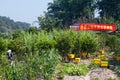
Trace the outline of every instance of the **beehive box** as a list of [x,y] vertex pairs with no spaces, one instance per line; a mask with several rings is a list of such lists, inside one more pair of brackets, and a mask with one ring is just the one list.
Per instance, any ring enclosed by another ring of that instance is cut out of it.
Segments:
[[103,56],[104,54],[104,50],[99,50],[99,51]]
[[105,60],[106,59],[105,55],[101,55],[100,58],[101,60]]
[[101,60],[99,59],[94,59],[94,64],[100,64]]
[[71,59],[75,58],[75,54],[70,54],[67,56]]
[[82,52],[81,55],[82,57],[86,57],[87,56],[87,52]]
[[101,67],[107,67],[108,65],[108,61],[101,61]]
[[116,60],[120,61],[120,56],[116,56]]
[[75,58],[75,62],[78,62],[76,63],[80,62],[80,58]]

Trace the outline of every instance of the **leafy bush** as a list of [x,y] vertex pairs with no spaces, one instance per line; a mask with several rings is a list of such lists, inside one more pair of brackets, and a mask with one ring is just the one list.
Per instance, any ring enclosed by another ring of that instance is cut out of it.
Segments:
[[11,66],[9,65],[4,68],[6,68],[5,71],[5,77],[4,75],[5,79],[6,80],[24,80],[23,73],[24,66],[21,67],[20,65],[15,65]]
[[15,54],[19,56],[20,59],[22,55],[23,57],[26,51],[26,49],[24,45],[23,41],[19,40],[20,39],[16,39],[14,40],[9,40],[8,45],[8,49],[11,49],[14,53],[15,51]]
[[96,35],[94,35],[96,34],[92,32],[88,32],[82,31],[84,32],[80,32],[80,46],[81,52],[93,52],[97,50],[98,46],[98,39]]
[[114,53],[115,56],[120,56],[120,47],[117,47],[115,51],[115,55]]
[[92,69],[100,67],[100,65],[98,64],[94,64],[92,61],[90,65],[89,64],[89,69]]
[[98,45],[99,50],[104,49],[104,48],[106,45],[106,34],[102,32],[101,32],[96,35],[98,35],[98,39],[99,47]]
[[71,53],[75,47],[75,43],[77,38],[77,32],[69,30],[61,30],[61,32],[60,30],[58,34],[58,31],[54,31],[53,34],[54,32],[54,37],[57,43],[56,47],[59,51],[60,53],[65,55]]
[[108,46],[112,49],[111,50],[115,51],[116,47],[118,43],[117,42],[118,37],[115,35],[109,35],[105,34],[107,35],[106,38],[106,46]]
[[12,32],[11,37],[13,39],[20,38],[22,34],[22,31],[20,30],[16,30]]
[[56,46],[56,41],[54,40],[40,40],[40,41],[36,43],[37,48],[41,50],[46,50],[54,48],[55,44]]
[[1,53],[6,50],[7,45],[6,47],[6,41],[2,38],[0,36],[0,53]]
[[82,64],[81,65],[69,63],[64,65],[63,66],[60,70],[60,71],[59,75],[58,73],[59,77],[64,77],[66,75],[73,75],[71,76],[79,75],[77,76],[82,75],[86,75],[89,70],[90,69],[86,66],[88,65]]
[[45,80],[52,80],[54,78],[55,74],[54,75],[56,68],[56,67],[59,62],[60,57],[59,56],[58,51],[54,49],[50,50],[44,51],[39,51],[39,52],[33,55],[28,55],[28,54],[25,56],[23,57],[25,57],[22,62],[17,62],[19,61],[15,60],[15,65],[14,63],[11,67],[9,64],[10,63],[6,63],[4,66],[0,65],[0,73],[3,73],[1,74],[0,74],[1,78],[0,79],[3,80],[35,80],[37,76],[38,77],[41,78]]

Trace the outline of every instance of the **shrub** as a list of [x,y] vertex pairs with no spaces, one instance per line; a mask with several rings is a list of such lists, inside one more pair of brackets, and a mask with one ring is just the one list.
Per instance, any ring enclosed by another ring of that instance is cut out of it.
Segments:
[[0,64],[0,71],[1,69],[0,73],[3,73],[1,74],[0,75],[3,78],[0,78],[2,80],[34,80],[37,78],[35,77],[43,78],[45,80],[52,80],[54,78],[55,74],[54,75],[56,68],[56,67],[59,62],[59,58],[60,60],[58,53],[58,51],[54,49],[50,50],[44,51],[39,51],[39,52],[33,55],[29,55],[27,54],[23,57],[25,57],[23,61],[24,62],[17,62],[19,61],[15,60],[15,65],[14,63],[11,67],[8,62],[6,65],[2,66]]
[[24,44],[23,42],[17,39],[13,40],[9,40],[8,45],[8,49],[12,49],[16,54],[20,54],[25,53],[25,49]]
[[106,46],[109,46],[113,52],[114,51],[115,51],[117,45],[117,41],[118,37],[115,35],[105,34],[107,35],[106,38]]
[[18,60],[22,59],[26,52],[26,45],[25,47],[23,41],[19,40],[20,39],[16,39],[14,40],[9,40],[8,44],[7,45],[8,47],[7,48],[12,50],[13,54],[14,52],[16,56],[17,54],[18,59],[17,57]]
[[87,32],[83,31],[84,32],[80,32],[80,51],[83,52],[93,52],[97,50],[98,46],[98,39],[95,33],[91,32]]
[[38,49],[43,50],[48,50],[54,48],[56,44],[56,41],[55,40],[45,39],[41,39],[43,40],[39,40],[39,42],[36,42],[36,45]]
[[100,65],[98,64],[93,63],[95,62],[91,62],[90,66],[89,64],[89,69],[92,69],[100,67]]
[[60,69],[60,73],[57,75],[60,77],[64,77],[65,75],[69,75],[73,76],[77,75],[78,76],[82,75],[86,75],[89,70],[90,69],[86,66],[88,65],[82,64],[80,65],[76,64],[78,65],[75,64],[70,63],[63,65],[64,66]]
[[7,45],[6,47],[6,41],[2,38],[0,36],[0,53],[1,53],[6,50]]
[[59,50],[60,54],[66,55],[72,52],[75,46],[75,44],[77,37],[77,32],[69,30],[61,30],[61,32],[60,30],[58,34],[58,31],[54,31],[53,34],[54,32],[54,39],[55,39],[57,43],[56,48]]

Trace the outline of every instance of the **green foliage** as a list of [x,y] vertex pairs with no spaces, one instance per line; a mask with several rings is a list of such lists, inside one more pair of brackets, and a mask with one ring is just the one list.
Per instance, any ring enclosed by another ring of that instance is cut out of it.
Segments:
[[22,30],[20,29],[24,30],[27,29],[30,25],[31,24],[20,22],[15,22],[9,18],[8,17],[4,17],[0,16],[0,32],[9,32],[13,30],[19,30],[17,29]]
[[7,47],[6,42],[3,38],[0,37],[0,53],[1,53],[6,50]]
[[69,75],[73,76],[77,75],[78,76],[82,75],[86,75],[89,70],[90,69],[86,66],[88,65],[82,64],[81,65],[69,63],[68,64],[64,64],[62,68],[61,68],[59,73],[58,76],[60,77],[64,77],[65,75]]
[[[54,73],[56,69],[56,67],[59,62],[60,57],[59,56],[58,51],[54,49],[50,49],[52,50],[40,51],[37,53],[33,55],[28,54],[23,57],[26,57],[22,60],[18,62],[16,59],[15,62],[12,66],[8,65],[10,64],[8,63],[5,64],[5,61],[0,64],[0,73],[3,73],[1,74],[0,75],[1,76],[0,79],[5,80],[35,80],[36,78],[37,77],[38,77],[45,80],[51,80],[53,79],[55,75]],[[4,65],[4,66],[2,65],[3,63]],[[8,60],[6,61],[8,62]]]
[[59,51],[61,54],[68,54],[72,52],[72,51],[75,47],[75,45],[74,45],[76,41],[77,37],[77,32],[68,30],[63,31],[65,30],[61,31],[59,31],[59,33],[54,31],[54,37],[57,43],[56,47]]
[[12,66],[6,66],[5,69],[6,67],[5,72],[5,77],[4,75],[5,79],[6,80],[23,80],[24,79],[23,74],[23,67],[18,65],[19,64],[16,64]]
[[12,51],[16,56],[18,60],[21,60],[25,54],[26,52],[26,47],[24,46],[24,42],[18,39],[14,39],[16,40],[9,40],[7,44],[8,47],[7,48],[12,50]]
[[40,28],[47,31],[52,31],[53,28],[62,28],[61,20],[56,19],[58,18],[53,18],[49,17],[47,13],[46,13],[44,17],[42,16],[38,17],[39,22],[40,24]]
[[92,69],[100,67],[100,65],[98,64],[94,64],[93,60],[88,67],[90,68],[88,69]]
[[17,39],[13,40],[9,40],[8,45],[8,49],[10,49],[16,53],[17,54],[21,54],[25,53],[25,49],[24,44],[23,42]]
[[40,40],[40,41],[36,43],[37,48],[41,50],[44,49],[42,50],[46,50],[54,48],[56,44],[56,41],[54,40],[47,40],[44,39]]
[[33,26],[32,26],[28,28],[28,32],[30,33],[34,33],[37,34],[37,28]]
[[116,66],[115,69],[115,70],[119,75],[120,73],[120,66]]
[[106,43],[106,34],[101,32],[99,33],[98,34],[98,40],[99,46],[99,50],[104,48]]
[[[43,56],[41,56],[42,62],[40,65],[43,64],[42,69],[41,69],[42,71],[41,72],[42,72],[42,76],[44,77],[45,80],[51,80],[51,79],[54,76],[54,71],[55,71],[57,64],[59,63],[60,57],[57,51],[55,49],[52,49],[50,52],[49,51],[48,52],[45,52],[46,54],[43,53]],[[41,54],[42,55],[42,54]],[[44,57],[44,58],[43,58]]]
[[13,39],[20,38],[22,34],[22,31],[20,30],[16,30],[12,32],[11,35],[12,40]]
[[54,46],[58,43],[53,39],[53,36],[50,32],[48,33],[44,31],[40,31],[42,32],[38,33],[38,37],[40,37],[40,39],[36,42],[35,43],[36,46],[38,50],[48,50],[54,48],[56,47]]
[[79,51],[84,52],[93,52],[97,50],[98,46],[98,39],[96,35],[94,34],[96,33],[91,32],[87,32],[83,31],[85,32],[80,32],[80,48],[81,50]]
[[88,19],[93,18],[94,9],[94,5],[95,1],[93,0],[75,0],[77,1],[71,0],[54,0],[53,2],[48,4],[48,13],[50,17],[52,17],[56,18],[60,20],[62,20],[63,25],[68,27],[69,25],[78,20],[78,18],[90,18]]
[[100,10],[100,12],[99,12],[101,17],[106,17],[107,19],[111,17],[115,19],[116,20],[120,20],[120,15],[119,17],[120,11],[120,6],[119,8],[120,4],[120,1],[118,0],[98,0],[97,6],[98,4],[98,10]]
[[115,54],[113,55],[120,56],[120,47],[117,47],[115,51]]
[[98,33],[99,39],[99,45],[100,43],[99,47],[101,47],[98,49],[104,49],[105,47],[109,47],[110,49],[110,51],[115,51],[115,54],[113,55],[120,55],[120,46],[119,48],[120,42],[120,38],[119,33],[114,34],[100,33],[99,35]]
[[111,49],[112,50],[116,51],[114,50],[118,47],[116,47],[118,43],[117,42],[118,37],[115,35],[107,35],[106,38],[106,46],[109,46]]
[[36,42],[37,42],[41,39],[40,38],[39,34],[35,34],[26,32],[23,31],[21,37],[18,39],[24,43],[24,47],[26,48],[26,53],[35,53],[36,49],[36,44],[35,46]]

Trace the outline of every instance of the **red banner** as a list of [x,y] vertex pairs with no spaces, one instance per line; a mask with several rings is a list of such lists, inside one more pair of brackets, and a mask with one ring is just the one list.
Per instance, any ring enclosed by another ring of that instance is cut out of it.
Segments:
[[114,24],[93,24],[81,23],[82,24],[70,26],[71,29],[76,30],[89,30],[102,31],[116,31],[116,25]]

